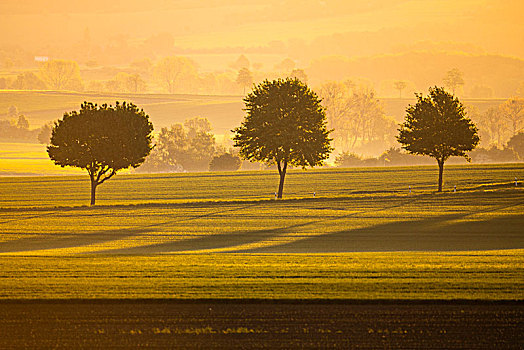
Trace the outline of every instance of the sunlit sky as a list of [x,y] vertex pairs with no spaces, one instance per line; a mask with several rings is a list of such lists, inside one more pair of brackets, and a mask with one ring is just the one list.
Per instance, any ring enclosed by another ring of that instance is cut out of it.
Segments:
[[393,32],[392,43],[405,44],[412,40],[454,41],[480,47],[487,52],[524,58],[524,27],[522,19],[524,11],[524,2],[517,0],[502,1],[492,0],[377,0],[373,1],[333,0],[172,0],[143,0],[115,1],[98,0],[84,1],[53,0],[1,0],[0,5],[0,44],[15,44],[36,48],[77,41],[88,28],[92,38],[102,44],[123,36],[131,40],[144,40],[153,34],[170,33],[175,39],[175,46],[186,48],[202,48],[234,46],[259,46],[275,40],[299,39],[309,41],[321,36],[339,33],[362,32],[378,32],[385,36]]

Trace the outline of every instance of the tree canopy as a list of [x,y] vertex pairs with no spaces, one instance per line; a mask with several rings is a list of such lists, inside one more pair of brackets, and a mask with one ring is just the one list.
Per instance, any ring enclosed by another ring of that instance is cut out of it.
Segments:
[[508,142],[508,147],[512,148],[517,154],[520,159],[524,161],[524,132],[520,132],[512,137]]
[[56,59],[58,60],[51,60],[44,63],[40,68],[40,74],[43,80],[46,84],[48,88],[56,90],[74,90],[78,91],[82,90],[82,83],[78,64],[74,61]]
[[236,81],[243,89],[243,93],[245,94],[245,89],[252,84],[253,84],[253,78],[252,74],[249,69],[245,68],[241,68],[238,73]]
[[476,147],[479,142],[478,129],[466,115],[465,108],[458,99],[440,87],[429,88],[429,95],[425,97],[420,94],[416,94],[417,104],[408,106],[405,122],[400,125],[399,133],[397,140],[408,153],[423,155],[427,155],[436,159],[439,166],[439,177],[438,190],[442,192],[442,178],[444,162],[451,156],[457,156],[464,157],[469,160],[467,153]]
[[55,123],[47,152],[56,165],[78,167],[87,170],[91,181],[91,205],[95,204],[96,187],[115,175],[117,171],[131,167],[138,167],[149,154],[152,148],[152,138],[153,126],[145,112],[133,104],[124,102],[121,104],[117,102],[114,107],[106,104],[99,106],[85,101],[81,106],[81,110],[65,113],[63,118]]
[[206,118],[195,117],[187,120],[183,124],[174,124],[169,127],[162,128],[156,137],[155,148],[144,164],[136,170],[140,172],[155,172],[204,171],[208,170],[210,162],[215,154],[217,149],[214,135],[211,132],[211,125]]
[[209,171],[235,171],[239,169],[241,165],[241,161],[238,156],[231,153],[223,153],[223,154],[213,157],[209,165]]
[[170,94],[172,94],[180,90],[180,85],[183,83],[187,84],[194,80],[197,74],[197,68],[195,63],[190,58],[179,56],[164,57],[157,65],[155,68],[155,74],[159,80]]
[[463,73],[458,69],[454,68],[452,69],[446,73],[446,75],[443,80],[444,85],[452,89],[452,94],[454,95],[457,88],[465,84],[463,77]]
[[297,79],[288,78],[271,81],[266,80],[259,84],[244,98],[246,115],[240,127],[234,129],[234,146],[239,148],[239,153],[242,158],[252,161],[264,162],[268,164],[276,164],[280,175],[280,182],[278,192],[278,198],[282,198],[284,179],[288,166],[309,167],[321,165],[328,156],[332,149],[330,145],[329,131],[326,126],[326,116],[320,99],[308,86]]

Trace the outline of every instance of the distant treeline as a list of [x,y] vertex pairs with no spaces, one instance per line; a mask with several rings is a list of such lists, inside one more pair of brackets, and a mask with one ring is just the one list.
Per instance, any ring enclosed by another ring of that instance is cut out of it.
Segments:
[[[429,86],[442,85],[449,70],[454,68],[463,73],[464,83],[455,91],[460,97],[481,98],[524,96],[524,60],[518,58],[483,54],[465,54],[458,52],[411,51],[394,54],[354,58],[342,55],[319,56],[309,59],[293,55],[287,58],[284,52],[280,62],[273,64],[258,62],[247,53],[211,69],[203,67],[182,52],[170,56],[160,51],[143,55],[129,55],[126,62],[118,65],[95,59],[50,59],[46,62],[34,62],[34,57],[25,53],[23,62],[15,59],[13,55],[23,55],[20,51],[10,51],[0,49],[0,89],[41,89],[133,93],[149,92],[153,93],[218,94],[223,95],[242,94],[254,84],[263,80],[297,75],[315,89],[327,81],[348,79],[364,82],[375,90],[380,97],[399,97],[397,81],[406,83],[400,95],[413,97],[414,92],[425,91]],[[55,73],[60,71],[63,79],[67,73],[72,76],[64,81],[52,77],[53,68]],[[240,77],[242,68],[248,70],[250,78],[247,82]],[[67,69],[56,70],[52,67],[61,66]],[[293,74],[294,69],[301,71]],[[74,57],[65,55],[57,57]]]
[[24,115],[19,113],[16,106],[11,106],[8,111],[7,115],[7,119],[0,120],[0,141],[9,142],[22,142],[33,143],[38,142],[48,144],[51,134],[52,123],[48,123],[41,127],[34,129],[30,129],[30,124],[28,120]]
[[[408,154],[399,148],[391,148],[378,157],[364,157],[354,153],[346,152],[339,154],[335,160],[335,166],[340,167],[371,167],[394,166],[429,165],[435,165],[435,160],[429,157],[416,155]],[[501,149],[494,146],[488,149],[479,147],[470,152],[471,162],[480,164],[485,163],[511,163],[524,161],[524,150],[523,146],[524,138],[524,133],[519,134],[521,145],[516,151],[513,146],[506,146]],[[464,158],[449,158],[448,164],[464,164],[467,162]]]

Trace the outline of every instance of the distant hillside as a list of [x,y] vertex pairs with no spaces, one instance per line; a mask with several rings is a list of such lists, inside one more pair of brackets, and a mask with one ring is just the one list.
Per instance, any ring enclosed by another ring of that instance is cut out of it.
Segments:
[[219,134],[227,133],[232,128],[240,124],[243,114],[243,106],[242,97],[238,96],[175,95],[161,94],[108,94],[46,91],[0,91],[0,119],[6,119],[8,107],[13,105],[17,107],[20,113],[25,115],[30,123],[30,128],[39,127],[47,122],[61,118],[65,112],[79,109],[82,102],[87,101],[97,103],[104,103],[113,104],[117,101],[130,101],[142,108],[148,113],[156,129],[176,123],[180,123],[189,118],[197,116],[208,118],[212,124],[214,133]]
[[[198,116],[207,118],[211,122],[214,134],[227,134],[232,129],[239,125],[244,115],[244,104],[241,96],[174,95],[162,94],[105,94],[44,91],[0,91],[0,119],[6,119],[9,106],[15,105],[21,114],[25,115],[28,119],[31,129],[38,127],[50,121],[61,118],[65,112],[79,109],[80,105],[83,101],[89,101],[97,103],[109,103],[113,104],[117,101],[132,101],[148,113],[156,129],[177,123],[181,123],[186,119]],[[379,98],[383,103],[386,114],[393,117],[400,122],[405,116],[405,110],[408,105],[416,102],[412,96],[408,98]],[[474,105],[482,112],[489,108],[498,106],[505,99],[477,99],[461,98],[462,103]]]
[[[492,91],[492,97],[509,97],[515,95],[519,86],[524,80],[524,60],[518,58],[495,55],[475,55],[471,54],[418,51],[391,55],[383,55],[350,59],[344,56],[328,56],[312,61],[311,65],[307,71],[311,83],[316,86],[326,80],[341,80],[359,77],[370,80],[378,91],[379,95],[384,96],[387,90],[389,95],[395,93],[392,85],[393,80],[404,80],[412,83],[409,91],[405,91],[403,96],[413,96],[412,91],[426,92],[429,86],[442,85],[442,80],[447,72],[453,68],[457,68],[464,73],[465,86],[458,96],[471,97],[491,97],[489,96],[475,96],[474,87],[486,87]],[[391,84],[388,88],[383,85],[389,81]]]
[[[417,102],[415,98],[379,98],[383,105],[386,115],[394,117],[396,121],[401,122],[404,118],[406,114],[406,108],[409,104],[413,105]],[[460,101],[466,106],[470,105],[474,106],[478,108],[479,112],[483,113],[491,107],[495,108],[505,101],[505,99],[481,99],[461,98]]]

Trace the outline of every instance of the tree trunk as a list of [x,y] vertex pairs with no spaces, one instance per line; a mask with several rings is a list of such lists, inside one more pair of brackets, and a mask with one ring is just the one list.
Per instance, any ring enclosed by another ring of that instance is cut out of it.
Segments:
[[97,184],[92,178],[91,183],[91,204],[92,206],[95,205],[95,201],[96,191]]
[[277,162],[277,166],[279,171],[280,179],[278,191],[277,196],[278,200],[282,198],[284,183],[287,167],[287,161],[284,161],[283,165],[281,166],[280,162]]
[[444,165],[444,160],[442,159],[437,159],[438,164],[439,168],[439,173],[438,188],[438,192],[442,192],[443,175]]

